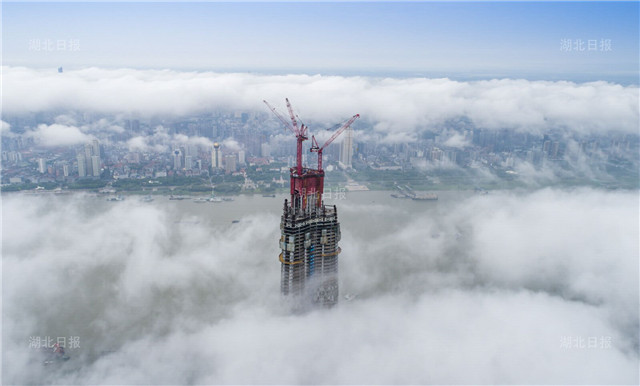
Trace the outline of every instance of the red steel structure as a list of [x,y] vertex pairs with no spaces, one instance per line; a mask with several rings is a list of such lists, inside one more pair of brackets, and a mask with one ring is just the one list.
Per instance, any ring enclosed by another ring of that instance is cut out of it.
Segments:
[[337,217],[337,207],[326,207],[322,201],[324,189],[324,171],[322,167],[322,151],[360,116],[355,115],[342,125],[321,148],[313,137],[310,151],[318,153],[318,169],[302,167],[302,147],[304,141],[308,139],[308,128],[303,123],[299,125],[290,102],[286,98],[286,103],[291,123],[266,101],[264,102],[285,127],[295,135],[297,140],[296,167],[290,169],[290,201],[285,200],[281,226],[280,246],[282,251],[279,258],[281,265],[281,292],[285,295],[308,295],[313,303],[331,306],[338,301],[338,285],[337,276],[340,233],[340,227]]

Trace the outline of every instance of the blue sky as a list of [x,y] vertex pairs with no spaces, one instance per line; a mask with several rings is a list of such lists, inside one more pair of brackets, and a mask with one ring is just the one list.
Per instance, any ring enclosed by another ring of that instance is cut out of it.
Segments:
[[[173,2],[153,3],[19,3],[3,2],[2,7],[3,35],[3,64],[35,67],[62,66],[73,68],[90,66],[111,67],[160,68],[278,73],[297,72],[332,74],[385,74],[429,75],[467,78],[520,77],[537,79],[608,80],[637,84],[639,7],[637,2],[615,3],[500,2],[310,3],[177,3]],[[561,50],[561,39],[584,42],[584,51]],[[610,40],[611,50],[600,46],[603,40]],[[76,42],[75,49],[70,48],[68,41]]]

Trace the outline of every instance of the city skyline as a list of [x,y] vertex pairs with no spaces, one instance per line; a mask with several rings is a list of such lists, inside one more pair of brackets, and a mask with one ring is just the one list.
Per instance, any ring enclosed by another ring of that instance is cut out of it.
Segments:
[[[282,189],[288,168],[294,165],[295,142],[293,137],[283,134],[279,121],[266,119],[267,112],[261,113],[236,113],[177,118],[159,125],[147,120],[132,120],[109,116],[96,117],[75,115],[77,127],[57,124],[40,124],[38,129],[45,130],[58,126],[92,132],[86,142],[50,144],[28,130],[22,133],[5,132],[2,139],[3,181],[5,190],[23,190],[41,183],[49,189],[57,187],[65,189],[111,185],[142,191],[153,187],[155,183],[184,185],[185,181],[175,177],[189,177],[195,193],[206,191],[203,186],[213,183],[210,177],[226,175],[230,178],[216,177],[218,183],[230,182],[234,192],[272,192]],[[421,131],[417,140],[393,143],[367,136],[368,125],[361,126],[350,141],[349,129],[334,145],[327,148],[323,157],[331,186],[343,186],[347,182],[370,184],[373,189],[395,189],[398,184],[390,184],[390,176],[395,182],[415,184],[421,189],[447,189],[453,181],[459,187],[519,186],[538,187],[557,184],[583,184],[588,186],[631,187],[638,183],[633,171],[638,166],[637,149],[640,138],[637,134],[614,131],[597,135],[554,129],[541,134],[504,129],[497,130],[475,127],[469,122],[452,122],[439,130]],[[10,120],[12,127],[30,127],[32,118],[17,117]],[[305,166],[316,166],[307,143],[302,152]],[[61,120],[60,116],[42,114],[38,119],[45,122]],[[76,178],[99,178],[99,183],[81,184]],[[438,175],[446,177],[448,182],[440,186]],[[151,182],[150,178],[173,178]],[[65,119],[75,119],[70,114]]]

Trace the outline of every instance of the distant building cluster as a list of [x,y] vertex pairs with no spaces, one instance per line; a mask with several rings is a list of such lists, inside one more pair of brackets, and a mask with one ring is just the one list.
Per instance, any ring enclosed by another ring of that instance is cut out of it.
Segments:
[[[78,145],[52,147],[38,142],[27,132],[41,123],[52,124],[56,118],[56,114],[38,114],[27,117],[6,117],[12,128],[11,135],[2,136],[2,184],[20,184],[26,182],[71,182],[84,179],[131,179],[182,176],[241,175],[250,167],[258,173],[278,172],[272,181],[262,181],[280,186],[287,182],[279,176],[295,164],[296,141],[283,134],[281,127],[264,113],[237,112],[233,113],[218,113],[184,119],[124,119],[87,113],[77,115],[78,124],[89,125],[109,119],[123,130],[92,133],[96,139]],[[512,130],[492,130],[477,128],[468,122],[458,122],[436,131],[423,131],[414,141],[390,142],[366,136],[366,140],[359,140],[358,131],[350,128],[344,132],[341,140],[328,147],[322,155],[328,173],[335,168],[346,170],[402,170],[440,168],[474,168],[483,167],[510,170],[522,163],[529,163],[535,167],[581,159],[605,163],[625,162],[638,165],[639,135],[622,135],[570,137],[560,130],[538,135]],[[163,127],[162,140],[147,147],[130,146],[128,141],[135,137],[156,138],[158,127]],[[242,188],[251,189],[257,182],[246,179]],[[303,162],[308,165],[308,147],[303,151]],[[269,167],[273,162],[286,166]]]

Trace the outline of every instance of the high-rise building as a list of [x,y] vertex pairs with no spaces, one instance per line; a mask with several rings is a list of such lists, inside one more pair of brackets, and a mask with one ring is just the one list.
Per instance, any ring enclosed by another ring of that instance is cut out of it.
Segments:
[[92,155],[91,158],[92,171],[92,175],[95,177],[99,177],[100,175],[101,170],[100,166],[101,162],[100,156],[96,155]]
[[38,171],[42,174],[46,173],[47,171],[47,167],[46,162],[44,158],[38,158]]
[[190,155],[186,155],[185,158],[185,170],[192,170],[193,168],[193,157]]
[[353,149],[353,145],[352,128],[347,128],[345,132],[345,136],[341,145],[340,152],[340,161],[342,165],[346,168],[352,168]]
[[[281,293],[293,299],[303,306],[309,302],[318,305],[330,306],[337,303],[339,297],[338,274],[338,256],[341,250],[338,244],[341,234],[336,205],[326,206],[323,201],[324,171],[319,160],[317,169],[303,167],[302,144],[307,138],[307,129],[305,125],[298,126],[295,116],[291,112],[293,127],[289,127],[297,137],[296,165],[290,168],[290,199],[285,199],[281,221],[280,253],[279,258],[281,265]],[[322,151],[341,131],[343,127],[321,148],[313,141],[312,151],[316,151],[321,161]],[[274,109],[269,106],[282,122],[287,123]],[[292,111],[287,99],[288,111]],[[346,127],[357,117],[353,117]]]
[[184,155],[187,156],[193,156],[197,155],[197,147],[193,145],[186,145],[184,149]]
[[95,139],[92,141],[92,155],[102,156],[101,155],[99,141]]
[[271,153],[271,148],[269,144],[270,143],[262,143],[261,146],[261,156],[264,157],[270,157]]
[[78,176],[81,177],[86,177],[87,173],[86,166],[85,154],[78,154],[77,156],[78,170]]
[[91,144],[87,143],[84,146],[84,154],[86,165],[86,171],[87,175],[93,175],[92,162],[91,163],[93,153],[93,149]]
[[69,165],[66,161],[62,166],[63,166],[63,175],[64,177],[68,177],[69,175]]
[[234,154],[230,154],[226,156],[225,157],[225,172],[228,174],[235,172],[237,168],[236,165],[236,157]]
[[241,165],[245,165],[246,163],[245,158],[246,154],[244,150],[240,150],[238,153],[238,163]]

